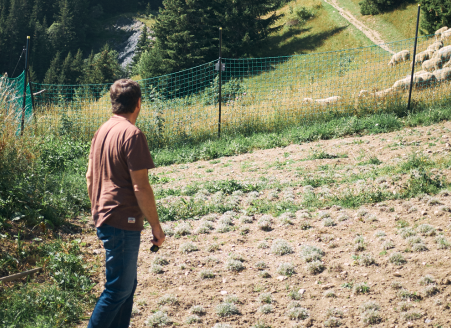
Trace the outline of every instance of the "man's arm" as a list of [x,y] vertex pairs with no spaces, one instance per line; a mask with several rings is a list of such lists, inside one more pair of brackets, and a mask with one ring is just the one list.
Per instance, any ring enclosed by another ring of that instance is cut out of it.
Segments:
[[157,210],[156,204],[153,191],[150,185],[148,178],[148,169],[142,169],[144,170],[130,171],[131,177],[135,195],[137,199],[140,208],[152,228],[153,239],[152,242],[154,245],[161,246],[165,239],[165,235],[160,225]]
[[87,186],[89,198],[92,204],[92,161],[93,160],[89,159],[88,168],[86,175]]

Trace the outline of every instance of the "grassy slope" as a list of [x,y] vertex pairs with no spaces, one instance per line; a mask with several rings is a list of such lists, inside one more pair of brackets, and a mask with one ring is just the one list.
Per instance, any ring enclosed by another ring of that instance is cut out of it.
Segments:
[[372,16],[362,16],[360,12],[359,2],[362,0],[337,0],[341,7],[348,10],[355,16],[369,27],[379,32],[386,42],[390,42],[415,37],[416,16],[417,10],[417,4],[413,3],[401,5],[400,7],[395,10],[380,15]]

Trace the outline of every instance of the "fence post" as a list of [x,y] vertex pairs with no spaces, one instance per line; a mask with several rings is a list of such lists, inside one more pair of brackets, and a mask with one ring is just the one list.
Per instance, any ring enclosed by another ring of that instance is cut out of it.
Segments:
[[26,46],[25,61],[24,83],[23,98],[22,112],[21,121],[21,135],[23,135],[25,119],[26,96],[27,88],[27,82],[29,66],[29,62],[28,60],[29,54],[29,50],[30,36],[27,36]]
[[413,57],[412,66],[411,77],[409,95],[407,110],[409,111],[410,110],[411,100],[412,90],[413,86],[413,82],[415,67],[416,52],[417,46],[418,33],[420,16],[420,9],[421,5],[419,3],[418,6],[417,22],[416,27],[416,33],[415,40]]
[[222,101],[222,27],[220,27],[219,30],[220,45],[219,46],[219,59],[218,63],[219,77],[219,95],[218,99],[219,103],[219,108],[218,127],[218,138],[220,138],[221,134],[221,114],[222,107],[221,109]]

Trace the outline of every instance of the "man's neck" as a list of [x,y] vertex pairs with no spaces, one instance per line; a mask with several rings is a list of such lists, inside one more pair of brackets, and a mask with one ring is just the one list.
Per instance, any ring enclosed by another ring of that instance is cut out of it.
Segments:
[[114,114],[114,116],[117,116],[122,117],[126,119],[131,123],[132,123],[134,126],[136,122],[136,118],[134,114],[135,113],[123,113],[121,114]]

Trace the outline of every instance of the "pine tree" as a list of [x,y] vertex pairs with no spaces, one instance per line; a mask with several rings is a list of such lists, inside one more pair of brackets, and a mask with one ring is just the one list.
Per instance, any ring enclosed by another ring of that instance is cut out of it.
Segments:
[[135,54],[132,61],[132,66],[135,67],[139,61],[141,54],[149,48],[149,43],[147,31],[147,26],[143,25],[142,31],[135,50]]
[[50,66],[45,75],[45,77],[43,83],[46,84],[57,84],[59,80],[59,76],[61,71],[61,61],[60,56],[61,58],[61,53],[58,51],[55,56],[52,60],[50,64]]
[[90,57],[86,60],[84,76],[84,83],[91,84],[97,84],[108,83],[113,82],[122,76],[122,70],[117,60],[117,52],[111,49],[107,43],[102,49],[100,53],[94,55],[91,53]]
[[422,15],[421,27],[425,33],[429,34],[433,33],[440,28],[446,26],[451,27],[451,1],[447,0],[420,0]]
[[73,84],[77,84],[82,82],[83,68],[84,70],[83,54],[80,48],[78,50],[71,65],[71,70],[73,75],[72,78],[72,82]]

